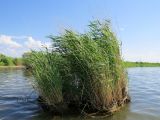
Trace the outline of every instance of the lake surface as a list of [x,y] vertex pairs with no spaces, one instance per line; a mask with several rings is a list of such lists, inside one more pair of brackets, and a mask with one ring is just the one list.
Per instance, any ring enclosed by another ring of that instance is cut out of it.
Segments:
[[[0,69],[0,120],[63,120],[72,120],[81,119],[71,116],[66,117],[62,118],[58,117],[54,117],[43,112],[40,107],[37,103],[36,101],[37,95],[33,88],[30,82],[34,79],[32,77],[27,75],[23,70],[24,69]],[[112,116],[108,118],[102,119],[105,120],[160,120],[160,68],[156,67],[153,68],[149,67],[145,67],[141,68],[127,68],[129,80],[129,93],[131,97],[131,103],[127,105],[120,111],[116,113]]]

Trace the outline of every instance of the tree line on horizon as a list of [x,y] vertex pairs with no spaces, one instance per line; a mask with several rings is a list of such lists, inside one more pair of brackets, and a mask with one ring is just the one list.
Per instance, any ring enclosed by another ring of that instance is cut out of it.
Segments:
[[19,66],[23,65],[23,61],[22,58],[14,58],[9,56],[3,55],[5,54],[0,54],[0,66]]

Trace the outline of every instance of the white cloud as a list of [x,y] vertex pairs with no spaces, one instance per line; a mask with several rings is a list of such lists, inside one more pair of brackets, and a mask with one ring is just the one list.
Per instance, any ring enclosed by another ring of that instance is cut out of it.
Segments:
[[17,57],[21,56],[24,52],[32,50],[41,50],[45,47],[49,48],[51,46],[51,42],[43,42],[39,40],[37,40],[30,36],[12,36],[4,35],[0,35],[0,53],[14,57]]
[[25,44],[28,48],[33,49],[41,48],[43,44],[42,43],[41,41],[33,39],[32,37],[28,37],[26,42],[25,43]]
[[39,40],[35,40],[34,38],[30,36],[31,37],[27,37],[27,39],[25,43],[23,44],[25,44],[27,48],[35,50],[40,49],[45,47],[49,48],[51,46],[51,42],[43,42]]
[[12,48],[18,48],[22,47],[22,45],[14,41],[11,36],[1,35],[0,36],[0,45],[3,45],[8,46]]

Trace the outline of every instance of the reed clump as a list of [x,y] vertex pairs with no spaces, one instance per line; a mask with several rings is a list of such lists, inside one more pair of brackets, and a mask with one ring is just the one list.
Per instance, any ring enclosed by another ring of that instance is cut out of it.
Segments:
[[65,32],[58,36],[50,36],[53,42],[53,49],[39,52],[32,52],[32,57],[29,58],[30,64],[32,68],[32,72],[35,77],[34,83],[35,87],[38,91],[44,104],[48,106],[52,110],[60,112],[66,110],[73,108],[82,113],[89,115],[102,115],[111,114],[117,110],[127,102],[129,102],[127,87],[127,79],[125,70],[123,66],[123,62],[121,58],[119,42],[114,34],[111,29],[109,21],[100,22],[98,21],[94,21],[90,23],[88,32],[83,34],[77,33],[70,30],[65,30]]

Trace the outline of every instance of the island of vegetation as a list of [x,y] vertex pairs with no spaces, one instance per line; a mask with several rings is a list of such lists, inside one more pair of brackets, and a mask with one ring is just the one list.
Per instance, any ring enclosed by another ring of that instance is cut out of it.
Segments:
[[128,92],[127,85],[128,80],[121,56],[120,52],[119,43],[116,37],[112,31],[110,25],[109,21],[102,22],[94,21],[90,23],[88,32],[82,34],[67,30],[62,34],[58,36],[49,36],[53,42],[52,49],[47,49],[47,47],[45,51],[38,51],[40,52],[32,51],[31,53],[24,56],[26,62],[27,68],[31,68],[31,71],[35,79],[33,83],[40,96],[38,100],[41,104],[44,110],[51,111],[55,114],[62,114],[75,112],[75,111],[86,116],[107,116],[120,109],[125,103],[129,102]]

